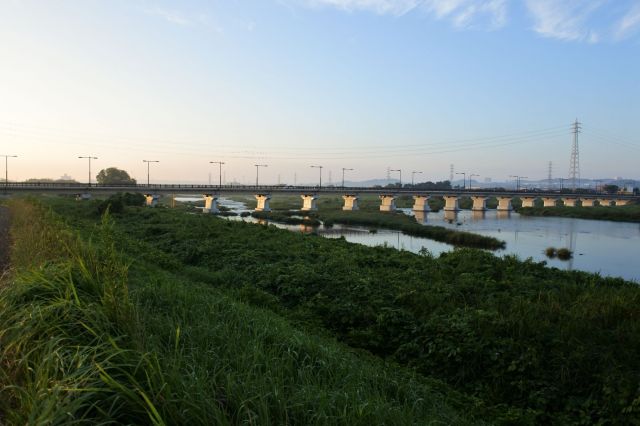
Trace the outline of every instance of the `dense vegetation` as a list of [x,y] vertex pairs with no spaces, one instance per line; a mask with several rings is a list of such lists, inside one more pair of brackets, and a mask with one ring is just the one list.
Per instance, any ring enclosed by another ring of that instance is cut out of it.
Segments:
[[544,207],[522,208],[518,209],[519,213],[526,216],[542,216],[567,217],[584,219],[629,222],[640,222],[640,205],[629,205],[625,206],[616,206],[606,207],[602,206],[588,207]]
[[[301,424],[465,424],[480,422],[472,417],[480,403],[455,392],[440,382],[418,376],[409,370],[350,349],[328,337],[301,332],[279,314],[259,306],[274,304],[275,298],[252,287],[236,286],[231,278],[226,286],[211,286],[206,270],[186,269],[179,262],[142,239],[129,238],[126,223],[132,224],[152,211],[131,208],[121,214],[116,225],[99,215],[100,202],[89,202],[74,206],[64,202],[57,207],[83,232],[81,239],[55,216],[32,202],[12,201],[13,220],[12,276],[1,283],[0,290],[0,424]],[[145,226],[144,234],[156,234]],[[220,218],[212,221],[226,227]]]
[[[158,285],[159,276],[177,277],[182,292],[200,291],[192,303],[209,294],[231,294],[285,318],[314,333],[329,333],[352,347],[363,349],[381,358],[409,366],[426,378],[440,379],[481,402],[467,405],[485,414],[494,422],[577,424],[640,424],[640,358],[640,289],[633,283],[586,273],[562,271],[512,257],[499,258],[482,251],[463,249],[434,258],[426,251],[419,255],[381,247],[373,248],[241,222],[231,222],[206,215],[189,215],[167,209],[128,208],[123,214],[114,215],[119,246],[129,256],[138,260],[149,276],[143,298],[153,305],[156,295],[169,291],[169,279]],[[54,206],[70,223],[90,225],[98,219],[91,204],[59,202]],[[145,308],[141,312],[164,312],[175,303],[173,293],[156,306]],[[176,323],[169,323],[164,338],[170,348],[172,340],[167,330],[176,330]],[[198,321],[189,315],[180,325]],[[216,322],[199,319],[210,328]],[[279,344],[276,338],[263,348]],[[281,375],[276,368],[268,373]]]
[[[252,216],[258,218],[286,224],[300,224],[312,226],[318,226],[321,222],[330,227],[335,223],[350,225],[364,226],[375,229],[386,229],[397,230],[408,235],[427,238],[446,243],[459,247],[467,247],[497,250],[505,247],[505,242],[492,237],[472,233],[433,225],[424,225],[417,223],[415,219],[402,213],[387,212],[383,213],[379,211],[379,200],[371,196],[365,196],[361,202],[361,210],[355,211],[341,211],[341,199],[331,196],[323,197],[318,200],[318,210],[311,212],[302,212],[298,210],[300,202],[294,197],[283,196],[273,201],[273,212],[253,212]],[[399,205],[411,205],[411,197],[405,196],[398,198]],[[233,197],[249,204],[249,199],[240,197]],[[429,200],[438,207],[442,200]]]

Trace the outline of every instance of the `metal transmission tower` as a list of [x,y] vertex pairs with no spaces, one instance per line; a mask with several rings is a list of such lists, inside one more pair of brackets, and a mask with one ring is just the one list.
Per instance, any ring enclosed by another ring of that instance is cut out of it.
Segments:
[[449,180],[451,184],[453,183],[454,175],[454,164],[451,164],[450,167],[450,175]]
[[581,131],[581,123],[576,119],[573,125],[573,143],[570,164],[569,173],[569,177],[572,182],[572,190],[575,191],[580,184],[580,174],[579,155],[579,151],[578,136]]
[[549,161],[548,166],[548,180],[547,185],[548,183],[548,189],[551,190],[552,186],[552,177],[553,165],[552,161]]

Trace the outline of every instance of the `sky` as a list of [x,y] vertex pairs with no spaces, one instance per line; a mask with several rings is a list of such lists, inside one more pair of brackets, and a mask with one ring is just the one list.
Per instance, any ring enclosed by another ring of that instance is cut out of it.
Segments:
[[151,166],[151,182],[205,182],[218,179],[218,167],[209,161],[222,161],[225,182],[255,183],[256,163],[269,165],[260,170],[260,183],[316,183],[322,165],[323,182],[340,182],[343,167],[349,182],[386,177],[388,168],[401,170],[406,183],[414,170],[417,181],[449,179],[450,166],[479,180],[505,181],[511,174],[546,180],[550,161],[554,177],[569,177],[573,121],[580,120],[580,169],[582,178],[640,178],[640,0],[189,0],[175,1],[115,0],[40,1],[0,0],[0,155],[19,155],[9,159],[9,180],[68,175],[86,182],[89,163],[78,156],[94,156],[92,176],[104,167],[120,167],[142,182],[147,181],[145,160],[159,160]]

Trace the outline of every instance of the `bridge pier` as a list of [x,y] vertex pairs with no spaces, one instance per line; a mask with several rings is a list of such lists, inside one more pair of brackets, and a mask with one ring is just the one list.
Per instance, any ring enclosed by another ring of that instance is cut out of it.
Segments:
[[303,201],[303,205],[301,209],[301,211],[315,211],[317,210],[317,206],[316,201],[318,197],[314,194],[302,194],[301,197]]
[[428,204],[429,196],[413,196],[414,202],[414,204],[412,210],[415,212],[429,212],[430,208]]
[[500,211],[511,211],[513,210],[512,203],[512,197],[496,197],[498,202],[497,210]]
[[456,196],[443,196],[443,197],[445,201],[445,205],[444,209],[445,211],[449,211],[456,212],[460,210],[459,208],[458,197]]
[[535,197],[520,197],[520,199],[522,203],[521,207],[526,208],[532,208],[534,207]]
[[629,204],[629,200],[622,200],[618,199],[616,200],[615,201],[615,205],[618,206],[622,206],[627,205]]
[[583,198],[581,199],[582,207],[594,207],[595,205],[595,199]]
[[381,211],[392,212],[396,210],[395,200],[395,196],[393,195],[380,195],[379,197],[381,201],[380,210]]
[[483,196],[472,196],[471,199],[473,202],[472,211],[477,212],[482,212],[486,211],[486,203],[487,197]]
[[159,199],[159,195],[155,194],[144,194],[145,198],[145,202],[146,206],[151,207],[155,207],[157,204]]
[[562,200],[564,204],[565,207],[576,207],[576,204],[578,200],[577,198],[563,198]]
[[608,199],[598,199],[600,206],[611,206],[613,201],[614,200]]
[[256,211],[270,212],[271,211],[269,203],[271,196],[270,194],[255,194],[255,196],[257,203],[255,210]]
[[215,214],[221,212],[218,208],[217,203],[218,197],[214,195],[208,194],[203,194],[203,197],[205,201],[205,206],[203,210],[203,213],[210,213]]
[[546,198],[542,198],[544,207],[556,207],[557,199],[552,197],[544,197]]
[[352,194],[347,194],[342,196],[342,197],[344,201],[344,205],[342,209],[344,211],[354,211],[359,210],[358,203],[358,198],[356,195]]

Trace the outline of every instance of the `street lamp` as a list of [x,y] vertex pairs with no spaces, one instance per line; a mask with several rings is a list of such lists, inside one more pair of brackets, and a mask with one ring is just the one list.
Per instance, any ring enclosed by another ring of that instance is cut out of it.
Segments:
[[388,171],[393,172],[399,172],[399,178],[400,188],[402,188],[402,173],[401,169],[391,169]]
[[520,189],[520,183],[521,179],[525,179],[528,177],[523,176],[511,175],[508,177],[512,177],[516,179],[516,191],[519,191]]
[[264,164],[257,164],[253,165],[256,167],[256,187],[260,186],[259,185],[259,168],[262,167],[268,167],[268,165]]
[[8,158],[17,158],[17,155],[0,155],[1,156],[5,158],[5,194],[8,190]]
[[318,168],[319,170],[319,189],[323,188],[322,187],[322,170],[323,166],[317,165],[312,165],[309,167],[314,168]]
[[412,178],[411,183],[412,181],[412,188],[414,185],[414,178],[415,174],[422,174],[422,171],[412,171]]
[[213,164],[218,164],[219,166],[219,187],[221,187],[221,175],[222,177],[221,171],[222,165],[226,163],[225,162],[215,161],[211,161],[208,163]]
[[466,173],[464,172],[459,172],[455,174],[459,175],[462,174],[463,176],[463,190],[466,190]]
[[88,167],[89,172],[88,177],[89,177],[88,182],[88,186],[91,186],[91,159],[95,160],[99,159],[97,157],[87,156],[80,156],[77,158],[82,159],[88,159]]
[[352,171],[355,169],[351,168],[342,168],[342,188],[344,188],[345,172],[346,171]]
[[471,182],[473,176],[474,178],[474,176],[478,177],[481,175],[475,174],[471,174],[469,178],[469,183],[470,189],[472,189]]
[[157,160],[143,160],[144,163],[147,163],[148,172],[147,173],[147,186],[151,185],[150,184],[150,163],[159,163],[159,161]]

